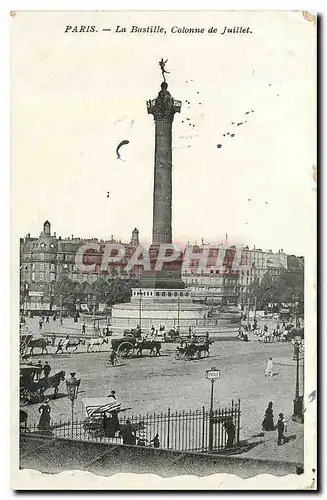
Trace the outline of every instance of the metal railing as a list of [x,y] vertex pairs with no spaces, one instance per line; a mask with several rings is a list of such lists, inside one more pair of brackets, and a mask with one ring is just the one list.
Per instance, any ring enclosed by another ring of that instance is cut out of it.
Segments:
[[[40,428],[38,424],[29,425],[25,428],[21,428],[21,432],[35,433],[39,435],[49,435],[56,438],[63,438],[84,441],[103,442],[115,444],[127,443],[121,436],[123,430],[129,421],[136,437],[135,444],[139,446],[152,446],[179,451],[218,451],[227,448],[228,434],[227,423],[233,423],[234,437],[232,441],[233,446],[239,442],[240,428],[240,399],[236,402],[232,401],[230,406],[214,410],[212,414],[204,407],[198,410],[180,411],[172,412],[169,407],[167,413],[148,413],[119,417],[120,432],[116,431],[112,437],[108,437],[110,432],[104,430],[104,424],[102,419],[88,419],[84,421],[51,423],[50,428]],[[212,445],[209,446],[209,436],[211,430],[213,436]],[[159,441],[153,442],[156,435]]]

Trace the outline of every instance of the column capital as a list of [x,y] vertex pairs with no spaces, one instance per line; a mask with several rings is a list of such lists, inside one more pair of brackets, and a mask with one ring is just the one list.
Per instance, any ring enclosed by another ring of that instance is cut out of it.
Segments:
[[161,87],[161,91],[159,91],[157,98],[147,101],[147,108],[148,114],[152,114],[154,116],[154,120],[173,120],[175,112],[181,112],[181,101],[174,99],[171,95],[168,90],[168,86],[166,82],[162,82]]

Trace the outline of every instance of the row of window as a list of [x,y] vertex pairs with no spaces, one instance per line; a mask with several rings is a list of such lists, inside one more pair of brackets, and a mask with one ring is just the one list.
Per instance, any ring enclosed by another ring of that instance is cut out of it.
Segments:
[[140,296],[138,297],[147,296],[166,297],[188,297],[190,293],[185,291],[183,292],[160,291],[152,292],[154,291],[142,291],[140,294],[140,291],[133,291],[133,296]]
[[[38,281],[44,281],[45,279],[45,274],[44,272],[40,272],[38,273],[32,272],[32,281],[35,282],[37,277]],[[51,272],[50,273],[50,281],[55,281],[56,276],[55,273]]]
[[[48,269],[48,265],[47,263],[43,263],[41,262],[39,266],[40,270],[43,271],[47,270]],[[55,271],[55,264],[49,264],[49,270],[51,271]],[[36,265],[34,262],[31,266],[32,271],[35,271],[36,269]],[[29,270],[29,266],[27,263],[24,267],[24,270],[27,271]]]

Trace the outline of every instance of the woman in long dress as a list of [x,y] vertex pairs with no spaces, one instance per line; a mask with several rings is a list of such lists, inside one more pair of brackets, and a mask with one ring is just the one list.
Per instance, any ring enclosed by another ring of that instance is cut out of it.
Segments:
[[41,430],[49,430],[50,428],[50,424],[51,416],[50,418],[51,409],[48,403],[50,399],[47,399],[38,409],[39,413],[41,413],[40,419],[39,421],[38,428]]
[[274,427],[273,410],[273,403],[271,402],[269,402],[268,406],[265,412],[264,419],[262,423],[262,429],[265,431],[270,431],[274,430],[275,426]]

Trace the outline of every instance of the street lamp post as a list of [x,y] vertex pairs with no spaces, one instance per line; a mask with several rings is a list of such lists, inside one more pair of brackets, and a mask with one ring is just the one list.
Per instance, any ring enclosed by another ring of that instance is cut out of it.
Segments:
[[137,294],[139,297],[139,322],[140,330],[142,327],[142,297],[143,293],[141,289],[137,292]]
[[60,295],[60,325],[64,324],[63,323],[62,314],[62,306],[63,308],[62,304],[63,300],[62,302],[62,295]]
[[214,367],[210,369],[206,370],[206,371],[205,375],[207,379],[211,381],[211,395],[210,402],[209,423],[209,451],[213,451],[213,422],[214,424],[213,417],[213,404],[214,386],[214,381],[220,378],[220,370],[219,370]]
[[73,437],[74,422],[74,405],[76,398],[77,400],[78,391],[80,383],[80,379],[75,379],[75,374],[77,373],[73,372],[71,373],[70,374],[71,378],[66,380],[66,386],[67,394],[71,402],[71,426],[72,436],[70,437]]
[[293,403],[293,419],[295,420],[299,419],[302,420],[303,416],[303,396],[300,396],[299,391],[299,368],[300,354],[301,340],[299,337],[295,337],[292,341],[293,346],[294,350],[293,354],[293,358],[296,362],[296,376],[295,393],[295,397]]
[[250,309],[250,296],[248,292],[247,303],[247,326],[249,325],[249,321]]
[[177,299],[177,323],[179,329],[180,321],[180,296],[178,296]]

